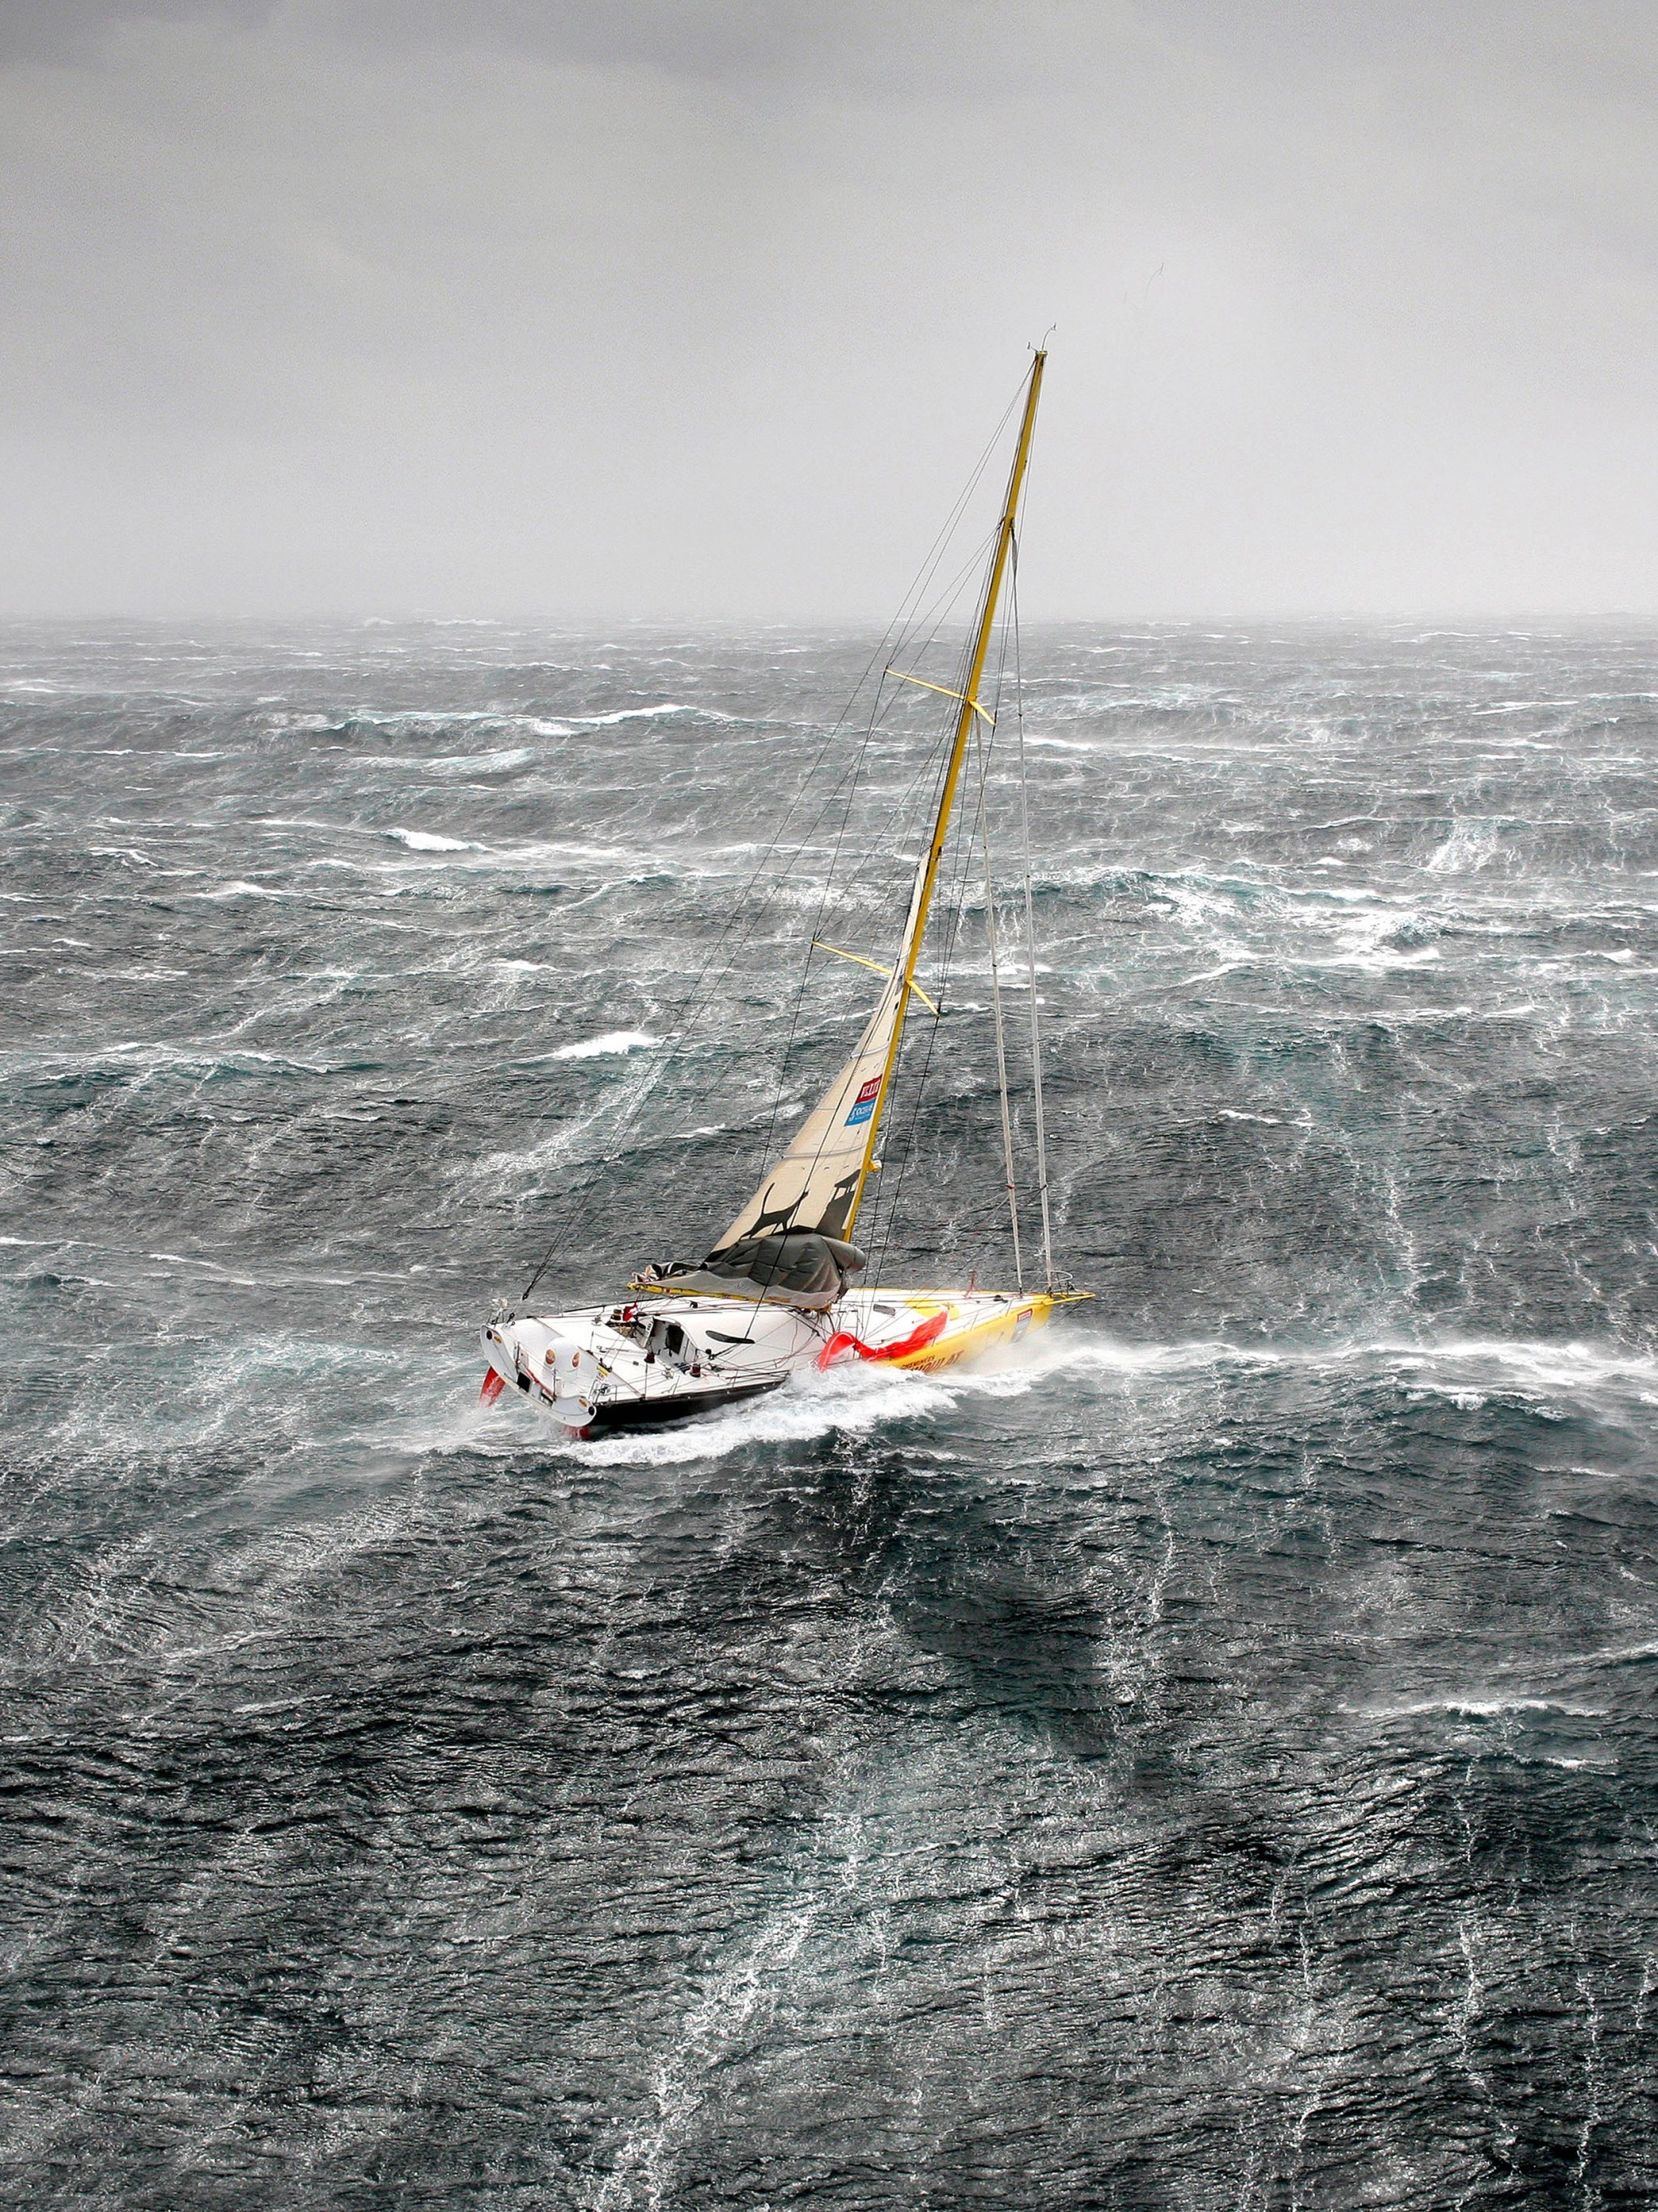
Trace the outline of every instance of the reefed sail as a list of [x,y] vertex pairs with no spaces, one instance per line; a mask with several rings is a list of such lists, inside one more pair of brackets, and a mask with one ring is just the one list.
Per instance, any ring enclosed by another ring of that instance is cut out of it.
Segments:
[[908,988],[902,963],[896,967],[853,1054],[761,1185],[700,1267],[657,1270],[657,1279],[677,1288],[759,1297],[806,1307],[826,1307],[841,1296],[847,1276],[862,1271],[863,1255],[844,1240],[853,1221],[870,1161]]
[[844,1237],[852,1224],[879,1120],[879,1110],[907,989],[902,960],[863,1032],[858,1046],[762,1184],[720,1239],[717,1251],[753,1237],[806,1228],[831,1237]]

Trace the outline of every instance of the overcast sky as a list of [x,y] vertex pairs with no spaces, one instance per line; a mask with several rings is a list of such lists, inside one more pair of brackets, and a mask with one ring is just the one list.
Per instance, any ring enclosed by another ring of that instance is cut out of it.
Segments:
[[0,0],[0,610],[78,614],[310,613],[834,619],[890,611],[1048,325],[1057,325],[1026,536],[1023,596],[1029,617],[1357,611],[1516,615],[1658,612],[1658,6],[1650,0]]

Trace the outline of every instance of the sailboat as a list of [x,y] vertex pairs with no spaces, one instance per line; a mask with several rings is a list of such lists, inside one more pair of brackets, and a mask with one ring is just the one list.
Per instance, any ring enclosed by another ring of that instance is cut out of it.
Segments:
[[992,544],[961,690],[924,683],[956,702],[953,731],[929,842],[917,865],[902,930],[884,988],[851,1055],[750,1199],[701,1261],[656,1263],[635,1275],[622,1299],[577,1310],[531,1316],[498,1305],[482,1334],[488,1368],[481,1395],[490,1403],[512,1382],[579,1439],[600,1431],[675,1421],[778,1390],[795,1377],[856,1358],[909,1370],[935,1370],[1020,1341],[1082,1294],[1054,1277],[1038,1060],[1034,1058],[1044,1280],[1040,1291],[1023,1288],[999,999],[996,1036],[1017,1281],[1012,1290],[871,1287],[859,1283],[867,1258],[852,1240],[868,1183],[881,1164],[877,1148],[913,1000],[926,997],[915,978],[975,724],[994,721],[979,694],[1011,562],[1047,356],[1037,349],[1029,372],[1006,493]]

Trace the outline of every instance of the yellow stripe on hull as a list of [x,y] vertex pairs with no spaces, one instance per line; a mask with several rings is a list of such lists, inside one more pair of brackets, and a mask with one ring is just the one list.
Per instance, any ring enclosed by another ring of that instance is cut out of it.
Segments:
[[[950,1328],[924,1348],[891,1361],[897,1367],[927,1371],[945,1368],[997,1346],[1029,1335],[1033,1328],[1046,1326],[1060,1300],[1044,1293],[1021,1301],[988,1320],[953,1330]],[[935,1296],[907,1293],[904,1302],[924,1320],[943,1310],[953,1318],[960,1310],[956,1301],[944,1293]]]

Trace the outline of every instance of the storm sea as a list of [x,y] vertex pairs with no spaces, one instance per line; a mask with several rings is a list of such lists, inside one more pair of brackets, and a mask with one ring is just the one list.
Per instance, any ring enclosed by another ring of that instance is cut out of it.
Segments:
[[[642,1261],[702,1253],[855,1033],[875,979],[822,957],[797,1000],[823,855],[808,848],[757,910],[750,890],[800,775],[876,646],[863,634],[316,626],[9,628],[0,640],[3,813],[4,1883],[0,2191],[7,2203],[163,2212],[390,2207],[1608,2208],[1658,2202],[1658,637],[1630,630],[1085,627],[1026,633],[1024,714],[1056,1263],[1094,1295],[1001,1366],[928,1377],[842,1369],[680,1429],[572,1442],[515,1393],[483,1407],[478,1325],[555,1245],[537,1310],[614,1297]],[[911,1025],[929,1084],[890,1204],[885,1279],[951,1286],[1007,1273],[984,931],[968,885],[942,1020]],[[870,759],[871,807],[914,786],[927,705],[918,696]],[[873,957],[909,845],[891,852],[837,943]],[[671,1056],[685,998],[743,914],[742,957]],[[1012,1106],[1029,1157],[1030,1071],[1015,1050]]]

